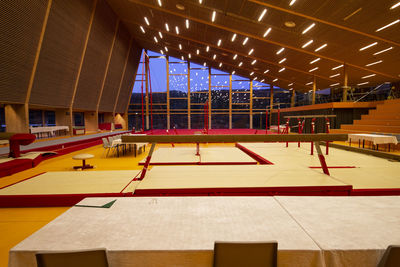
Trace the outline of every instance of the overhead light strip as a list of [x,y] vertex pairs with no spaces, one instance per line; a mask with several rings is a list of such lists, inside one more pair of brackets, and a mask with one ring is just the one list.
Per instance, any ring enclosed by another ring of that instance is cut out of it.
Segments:
[[289,6],[291,6],[297,1],[295,0],[291,0],[291,3],[290,1]]
[[341,65],[337,66],[331,69],[334,70],[339,69],[340,68],[344,66],[345,65]]
[[388,51],[392,49],[393,49],[393,47],[389,47],[389,48],[379,51],[373,54],[373,55],[377,55]]
[[186,28],[189,29],[189,21],[190,20],[186,19]]
[[313,43],[313,40],[311,40],[309,41],[302,46],[302,48],[306,48],[308,46]]
[[376,30],[376,32],[378,32],[387,28],[396,24],[400,22],[400,19],[398,19],[394,21]]
[[165,27],[168,32],[169,30],[169,25],[166,23],[165,22]]
[[319,47],[316,49],[315,48],[315,52],[317,52],[321,50],[327,46],[327,44],[323,44],[323,45]]
[[304,34],[308,32],[310,30],[315,26],[315,23],[313,23],[303,31],[302,34]]
[[278,71],[281,72],[285,70],[285,68],[282,68]]
[[310,70],[308,71],[311,72],[312,72],[319,69],[319,67],[316,67]]
[[148,17],[144,17],[144,19],[147,25],[149,26],[150,24],[147,18]]
[[367,64],[366,66],[370,66],[378,64],[383,62],[384,61],[380,60],[372,63]]
[[145,33],[145,31],[143,27],[141,25],[140,28],[143,33]]
[[370,75],[364,76],[360,79],[365,79],[376,76],[376,74],[372,74]]
[[319,58],[318,58],[314,60],[309,63],[309,64],[313,64],[319,61],[321,59]]
[[393,9],[399,6],[400,6],[400,2],[397,3],[390,8],[391,9]]
[[334,83],[336,84],[332,84],[329,86],[333,87],[341,84],[339,83]]
[[213,23],[215,21],[216,15],[216,11],[213,11],[212,15],[212,19],[211,19]]
[[236,38],[237,34],[235,32],[232,37],[231,42],[235,42],[234,41]]
[[242,45],[245,45],[247,42],[249,38],[247,37],[246,37],[243,42]]
[[283,58],[283,59],[279,61],[279,65],[280,64],[286,61],[286,58]]
[[359,49],[359,51],[362,51],[367,49],[378,44],[378,42],[373,42],[375,43],[372,43],[366,46]]
[[368,84],[370,82],[365,82],[357,84],[359,86]]
[[333,78],[341,75],[340,74],[340,73],[335,74],[328,77]]
[[263,36],[264,38],[271,32],[271,28],[268,28],[265,32]]
[[282,48],[275,53],[278,55],[286,49],[282,47]]
[[267,10],[268,9],[264,9],[260,15],[258,19],[258,21],[261,21],[265,14],[266,14]]

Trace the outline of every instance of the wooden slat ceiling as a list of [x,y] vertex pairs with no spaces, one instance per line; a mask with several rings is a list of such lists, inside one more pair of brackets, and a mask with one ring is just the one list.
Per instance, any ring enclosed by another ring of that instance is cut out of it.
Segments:
[[[251,78],[257,76],[258,80],[264,79],[266,83],[270,83],[275,79],[279,79],[273,83],[281,88],[305,91],[311,90],[315,74],[318,89],[343,86],[343,67],[332,71],[334,67],[345,64],[349,78],[349,86],[356,87],[362,83],[368,82],[367,86],[374,86],[386,82],[395,82],[400,80],[400,22],[377,33],[378,28],[400,19],[400,7],[389,9],[400,0],[382,0],[378,1],[364,0],[297,0],[289,7],[290,0],[203,0],[201,4],[199,0],[161,0],[161,7],[158,0],[107,0],[111,6],[139,44],[144,48],[158,52],[162,51],[168,55],[187,59],[190,52],[192,61],[209,66]],[[296,26],[292,28],[284,26],[287,21],[294,22]],[[377,44],[360,52],[360,48],[376,42]],[[262,20],[257,20],[264,9],[268,9]],[[314,27],[306,33],[301,33],[314,22]],[[211,21],[213,11],[217,11],[215,22]],[[314,40],[309,46],[302,48],[309,40]],[[314,51],[325,43],[327,46],[318,51]],[[185,19],[189,20],[189,29],[185,27]],[[270,33],[264,38],[264,32],[270,28]],[[378,54],[373,54],[391,47],[388,51]],[[237,33],[235,41],[231,41],[233,33]],[[282,48],[286,48],[278,56],[277,51]],[[150,26],[145,23],[144,16],[149,20]],[[247,36],[248,40],[245,45],[241,44]],[[184,10],[177,9],[177,5],[182,5]],[[317,58],[321,58],[313,64],[309,63]],[[169,31],[166,30],[165,23],[169,24]],[[179,35],[174,29],[179,26]],[[144,27],[145,33],[141,31],[140,26]],[[201,54],[195,54],[198,48]],[[376,61],[380,63],[368,66]],[[206,46],[211,47],[207,53]],[[254,53],[248,55],[252,48]],[[159,40],[156,44],[154,36]],[[160,31],[163,37],[158,36]],[[217,46],[220,39],[221,45]],[[235,54],[239,55],[234,59]]]

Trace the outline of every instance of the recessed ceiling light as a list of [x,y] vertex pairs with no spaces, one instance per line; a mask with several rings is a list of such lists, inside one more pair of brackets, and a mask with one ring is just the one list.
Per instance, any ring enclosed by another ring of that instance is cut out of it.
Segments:
[[246,37],[243,42],[242,45],[245,45],[247,43],[248,39],[248,37]]
[[182,46],[183,45],[179,44],[179,49],[182,50]]
[[265,14],[266,14],[267,10],[268,9],[264,9],[260,15],[258,19],[258,21],[261,21]]
[[279,61],[279,65],[280,64],[286,61],[286,58],[283,58],[283,59]]
[[214,54],[213,57],[214,61],[216,58],[216,54]]
[[187,18],[185,24],[186,24],[186,28],[189,29],[189,20]]
[[323,44],[323,45],[319,47],[316,49],[315,48],[315,52],[317,52],[321,50],[327,46],[327,44]]
[[290,83],[289,85],[288,83],[288,87],[292,86],[293,84],[294,83]]
[[203,66],[206,66],[206,62],[205,63],[204,61]]
[[307,33],[308,31],[312,29],[315,25],[315,23],[313,23],[305,29],[302,33],[303,34]]
[[254,65],[257,61],[258,60],[253,60],[251,64],[252,65]]
[[272,81],[275,82],[279,80],[277,78]]
[[145,33],[145,31],[143,27],[141,25],[140,28],[143,33]]
[[169,31],[169,27],[167,23],[165,23],[165,27],[167,31]]
[[199,54],[199,49],[197,49],[196,52],[196,54],[200,55]]
[[381,63],[384,61],[380,60],[372,63],[370,63],[365,66],[370,66]]
[[308,46],[312,43],[313,43],[313,40],[311,40],[309,41],[302,46],[302,48],[304,48]]
[[219,63],[219,67],[222,67],[222,63]]
[[341,65],[337,66],[331,69],[334,70],[339,69],[340,68],[344,66],[345,65]]
[[278,55],[286,49],[282,47],[282,48],[275,53]]
[[368,84],[370,82],[365,82],[357,84],[359,86]]
[[189,52],[188,56],[189,60],[191,58],[191,54]]
[[232,75],[236,74],[235,73],[235,71],[232,71]]
[[314,82],[310,82],[305,85],[312,85],[313,83]]
[[285,70],[285,68],[282,68],[278,71],[281,72]]
[[163,54],[164,54],[163,50],[160,50],[160,53]]
[[311,72],[312,72],[319,69],[320,68],[316,67],[310,70],[308,71]]
[[148,20],[147,17],[144,17],[144,19],[147,25],[150,25]]
[[309,64],[313,64],[319,61],[321,59],[319,58],[318,58],[314,60],[309,63]]
[[262,82],[260,83],[264,82],[264,80],[263,78],[260,82]]
[[184,60],[184,56],[181,56],[181,59]]
[[212,16],[212,17],[211,21],[214,22],[215,20],[216,15],[216,11],[213,11]]
[[209,46],[206,47],[206,52],[210,51],[209,50]]
[[217,45],[218,46],[220,46],[222,41],[223,40],[219,39]]
[[333,84],[329,85],[332,87],[339,85],[341,83],[335,83]]
[[369,48],[378,44],[379,43],[375,42],[373,43],[372,43],[366,46],[359,49],[359,51],[362,51]]
[[377,55],[383,53],[392,49],[393,49],[393,47],[389,47],[389,48],[379,51],[373,54],[373,55]]
[[161,39],[163,38],[163,36],[161,32],[158,32]]
[[177,3],[179,4],[176,4],[176,8],[179,10],[185,10],[185,6],[181,4]]
[[165,48],[165,49],[168,53],[168,48],[166,47]]
[[158,3],[161,8],[162,4],[161,0],[158,0]]
[[234,33],[231,39],[231,41],[232,43],[235,39],[237,35],[235,34],[237,33]]
[[256,77],[252,80],[257,80],[258,77]]
[[271,32],[271,28],[268,28],[265,32],[263,36],[264,37],[265,37]]
[[158,41],[156,37],[154,35],[154,39],[157,44],[158,42]]
[[364,76],[360,79],[364,79],[376,76],[376,74],[372,74],[370,75]]
[[376,30],[376,32],[378,32],[389,27],[394,25],[395,24],[399,23],[400,21],[400,19],[397,19],[397,20],[390,23]]
[[253,72],[251,72],[250,75],[251,76],[255,73]]
[[291,21],[286,21],[284,24],[286,27],[291,28],[295,27],[296,26],[295,22]]
[[199,4],[202,4],[202,0],[199,0]]
[[328,77],[333,78],[341,75],[340,74],[340,73],[335,74]]
[[291,6],[297,1],[295,0],[291,0],[289,4],[289,6]]
[[179,30],[178,26],[175,26],[176,34],[179,34]]
[[270,71],[268,69],[264,71],[264,74]]
[[395,4],[389,9],[393,9],[399,6],[400,6],[400,2],[399,2]]
[[237,57],[237,54],[236,53],[233,57],[234,61]]
[[253,53],[254,49],[253,48],[249,51],[248,55],[251,55]]

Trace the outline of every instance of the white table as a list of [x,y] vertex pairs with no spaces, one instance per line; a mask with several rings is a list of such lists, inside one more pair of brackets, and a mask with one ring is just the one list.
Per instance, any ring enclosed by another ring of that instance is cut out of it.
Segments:
[[148,143],[144,143],[128,142],[123,142],[122,139],[113,139],[111,145],[117,147],[117,156],[119,156],[119,151],[118,147],[122,145],[123,146],[130,145],[128,146],[133,146],[134,150],[134,154],[135,158],[137,156],[137,152],[141,149],[145,149],[145,148]]
[[[369,134],[348,134],[348,140],[350,147],[352,141],[358,141],[360,146],[361,140],[363,143],[363,149],[365,146],[365,141],[368,141],[372,143],[378,147],[379,144],[393,144],[397,145],[398,142],[396,136],[385,135]],[[390,147],[389,145],[389,149],[390,151]]]
[[68,132],[69,131],[69,127],[67,126],[47,126],[45,127],[30,127],[30,130],[31,134],[42,135],[40,134],[46,133],[50,136],[55,136],[57,132],[64,131]]

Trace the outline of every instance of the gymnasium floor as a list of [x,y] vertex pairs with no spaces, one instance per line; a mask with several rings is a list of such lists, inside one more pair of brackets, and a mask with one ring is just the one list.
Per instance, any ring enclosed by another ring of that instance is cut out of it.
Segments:
[[[353,166],[357,168],[341,169],[330,169],[332,178],[323,175],[321,169],[310,169],[309,166],[319,166],[319,162],[309,156],[310,143],[303,144],[299,150],[293,142],[286,151],[285,144],[250,144],[243,144],[275,164],[271,166],[266,165],[234,166],[238,173],[242,173],[249,167],[262,167],[256,170],[266,173],[263,183],[267,180],[272,183],[283,183],[277,178],[284,173],[292,178],[299,174],[295,169],[301,167],[303,172],[307,172],[306,176],[311,173],[318,179],[324,179],[321,183],[346,184],[351,183],[357,188],[384,188],[391,187],[400,188],[400,163],[340,150],[332,149],[327,159],[328,166],[338,165],[345,166]],[[0,187],[12,184],[32,176],[47,172],[61,172],[65,175],[72,171],[75,175],[82,172],[71,169],[79,163],[71,158],[74,154],[89,153],[96,157],[87,162],[97,167],[93,170],[87,170],[83,172],[88,175],[94,171],[126,171],[130,176],[140,171],[142,167],[137,164],[145,158],[146,153],[140,155],[135,158],[132,154],[123,155],[118,158],[111,156],[106,158],[102,155],[104,150],[100,145],[41,162],[37,167],[9,176],[0,179]],[[8,250],[67,210],[69,207],[57,207],[55,208],[0,208],[0,234],[1,238],[0,247],[0,266],[6,266],[8,261]],[[223,176],[223,168],[229,166],[157,166],[145,177],[160,179],[160,175],[156,175],[159,171],[167,177],[174,173],[180,174],[173,176],[175,182],[180,179],[185,183],[191,183],[181,178],[197,168],[211,168],[212,173]],[[224,148],[233,149],[235,144],[202,144],[201,147],[211,151],[216,147],[218,151]],[[195,152],[195,144],[175,144],[176,148],[184,151]],[[145,180],[134,186],[149,187],[154,187],[151,179]],[[156,148],[163,148],[158,151],[173,149],[170,144],[161,144]],[[245,182],[238,175],[237,182],[241,187]],[[163,172],[162,168],[170,168],[172,172]],[[296,183],[304,183],[308,177],[299,181],[297,178]],[[163,186],[167,186],[165,181],[161,181]],[[207,182],[201,179],[201,183]],[[259,183],[259,179],[253,183]],[[224,184],[222,180],[218,183]],[[292,164],[287,164],[288,160]],[[172,183],[167,181],[167,185]]]

